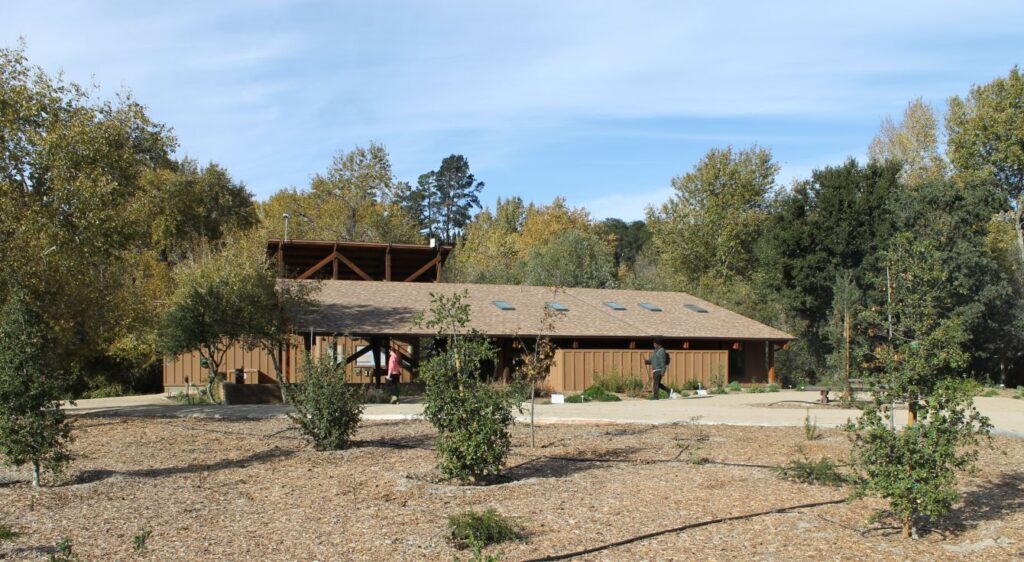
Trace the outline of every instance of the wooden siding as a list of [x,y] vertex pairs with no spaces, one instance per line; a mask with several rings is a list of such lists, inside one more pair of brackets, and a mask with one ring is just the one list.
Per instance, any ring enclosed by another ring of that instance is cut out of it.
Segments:
[[[246,372],[246,384],[267,383],[277,382],[271,358],[261,350],[244,351],[240,346],[232,346],[226,354],[219,371],[232,383],[235,368],[243,368]],[[207,370],[200,366],[200,357],[196,351],[173,358],[165,358],[163,365],[163,384],[164,388],[175,387],[185,387],[185,377],[194,385],[202,385],[206,383]],[[345,356],[350,355],[368,342],[341,337],[335,338],[319,336],[315,338],[312,354],[315,358],[327,355],[335,342],[341,347]],[[284,354],[282,365],[286,378],[291,382],[300,381],[302,360],[305,352],[302,339],[295,337],[290,350]],[[372,383],[372,370],[358,368],[354,362],[346,366],[346,381],[352,383]],[[407,365],[403,365],[401,382],[411,382],[412,374]],[[386,358],[381,353],[381,368],[386,367]]]
[[[555,352],[555,363],[547,380],[555,392],[579,392],[593,384],[595,376],[617,374],[623,377],[638,377],[650,386],[649,368],[642,362],[651,355],[651,350],[582,350],[562,349]],[[682,385],[688,380],[698,380],[706,388],[710,388],[714,375],[721,375],[723,383],[728,383],[728,350],[699,350],[695,351],[667,351],[671,358],[664,384]]]

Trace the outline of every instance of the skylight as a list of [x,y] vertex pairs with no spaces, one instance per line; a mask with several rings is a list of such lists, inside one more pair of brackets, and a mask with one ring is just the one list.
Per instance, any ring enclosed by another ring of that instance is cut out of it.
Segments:
[[698,305],[694,304],[684,304],[684,307],[694,312],[699,313],[708,313],[708,310]]
[[546,306],[557,312],[568,312],[570,308],[560,303],[552,301],[546,302]]
[[654,304],[648,303],[639,303],[640,307],[653,312],[661,312],[662,308]]
[[614,310],[618,311],[622,311],[627,310],[625,306],[617,302],[611,301],[607,301],[602,304]]
[[508,311],[515,310],[514,306],[508,302],[503,300],[493,300],[492,303],[499,309],[504,311]]

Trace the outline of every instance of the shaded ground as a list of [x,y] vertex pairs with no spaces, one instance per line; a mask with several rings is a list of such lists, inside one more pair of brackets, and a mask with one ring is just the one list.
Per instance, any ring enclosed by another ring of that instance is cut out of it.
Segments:
[[[813,458],[826,454],[845,459],[848,441],[838,430],[824,430],[822,439],[806,443],[802,428],[685,425],[548,425],[538,428],[538,449],[528,448],[528,428],[516,426],[514,451],[504,478],[489,487],[462,487],[440,482],[433,468],[432,429],[418,421],[367,422],[360,428],[354,449],[325,454],[306,447],[282,419],[252,420],[79,418],[74,462],[68,485],[35,491],[21,481],[0,486],[0,519],[24,534],[13,544],[0,546],[0,559],[40,560],[62,535],[68,535],[84,560],[133,560],[131,538],[142,526],[153,530],[145,560],[448,560],[469,555],[452,549],[444,540],[446,515],[466,510],[492,508],[521,519],[529,534],[528,541],[491,548],[509,562],[623,542],[640,535],[705,521],[843,499],[844,490],[784,482],[762,466],[779,465],[796,456],[799,445]],[[866,523],[877,502],[840,503],[791,510],[668,533],[591,553],[580,560],[847,560],[884,559],[1010,560],[1024,555],[1024,440],[997,437],[995,450],[983,450],[981,475],[964,482],[965,502],[919,541],[902,541],[895,529]],[[712,462],[695,466],[686,460],[706,456]]]

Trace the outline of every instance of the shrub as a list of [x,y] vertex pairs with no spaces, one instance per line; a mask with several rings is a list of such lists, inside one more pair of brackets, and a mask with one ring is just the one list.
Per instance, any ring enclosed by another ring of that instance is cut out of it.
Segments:
[[626,387],[626,379],[621,376],[615,369],[609,373],[601,374],[595,374],[593,385],[602,389],[610,393],[620,393],[625,391]]
[[344,365],[339,365],[329,358],[314,361],[307,352],[303,366],[303,383],[288,386],[289,399],[293,404],[295,411],[287,415],[298,427],[301,433],[312,442],[317,450],[336,450],[346,448],[358,425],[363,409],[358,390],[345,383],[344,372]]
[[0,522],[0,544],[5,542],[12,541],[20,536],[20,533],[13,530],[13,528],[6,524]]
[[852,460],[863,477],[852,498],[870,495],[880,497],[889,501],[889,510],[877,512],[875,518],[892,515],[903,525],[903,536],[908,538],[919,520],[935,519],[949,512],[958,498],[957,475],[961,472],[972,472],[975,468],[981,438],[989,436],[991,423],[973,407],[973,398],[969,389],[954,379],[940,382],[931,395],[918,405],[918,419],[914,424],[901,429],[890,429],[888,421],[881,413],[879,404],[867,409],[856,422],[850,422],[845,426],[853,441]]
[[720,373],[715,373],[711,378],[711,384],[712,390],[710,391],[714,394],[726,394],[725,377]]
[[735,381],[731,381],[727,386],[728,390],[732,392],[741,392],[742,388],[739,382]]
[[452,545],[459,549],[473,548],[478,550],[490,545],[515,540],[521,540],[525,535],[520,524],[512,518],[503,515],[492,508],[482,512],[470,511],[448,516],[448,539]]
[[434,294],[430,309],[431,318],[426,321],[422,315],[418,320],[419,325],[437,330],[437,337],[444,340],[445,345],[421,365],[420,374],[426,385],[424,400],[424,416],[438,431],[434,446],[438,456],[438,468],[445,477],[474,483],[482,476],[498,474],[511,447],[511,436],[509,428],[514,421],[511,407],[519,405],[518,392],[503,388],[492,387],[481,380],[481,365],[495,360],[496,352],[487,339],[478,332],[466,329],[470,316],[470,307],[466,300],[469,294],[465,292],[451,295]]
[[752,383],[747,389],[747,393],[762,393],[766,392],[765,387],[758,383]]
[[1014,393],[1012,397],[1015,399],[1024,399],[1024,386],[1017,386]]
[[781,479],[808,484],[831,486],[841,486],[852,482],[852,478],[839,472],[838,467],[828,456],[815,461],[804,455],[799,459],[793,459],[784,466],[776,470]]
[[709,392],[712,394],[720,395],[727,394],[728,392],[727,388],[723,386],[719,386],[712,388],[713,389]]
[[809,414],[809,410],[805,412],[804,429],[806,441],[811,441],[816,440],[819,436],[818,429],[816,425],[816,420],[812,420]]
[[989,387],[982,392],[979,396],[986,397],[995,397],[1000,395],[999,389]]
[[593,385],[586,389],[583,393],[567,397],[565,402],[572,403],[597,402],[609,402],[622,400],[618,396],[609,393],[601,387]]
[[80,559],[78,555],[73,552],[73,546],[69,537],[65,536],[60,539],[56,545],[56,552],[52,554],[48,557],[48,562],[78,562]]
[[706,457],[696,452],[690,452],[687,458],[687,464],[694,465],[698,466],[707,464],[711,460]]
[[624,392],[631,397],[636,397],[643,394],[643,381],[638,377],[629,377],[624,384]]
[[697,390],[701,388],[701,384],[698,380],[694,379],[690,379],[685,381],[679,390],[687,390],[692,391]]
[[152,533],[152,529],[148,528],[140,528],[138,532],[134,535],[132,540],[133,550],[137,555],[144,554],[147,548],[147,543]]
[[777,384],[774,383],[767,385],[766,389],[765,387],[766,392],[780,392],[780,386]]

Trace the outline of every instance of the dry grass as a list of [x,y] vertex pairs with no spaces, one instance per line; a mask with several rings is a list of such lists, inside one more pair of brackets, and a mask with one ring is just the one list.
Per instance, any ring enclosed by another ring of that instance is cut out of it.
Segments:
[[[782,481],[764,466],[780,465],[794,457],[800,444],[812,459],[828,454],[842,461],[848,448],[843,434],[823,429],[821,439],[806,443],[802,428],[762,428],[719,426],[562,425],[538,427],[538,449],[529,449],[527,427],[517,427],[507,477],[490,486],[465,487],[439,482],[433,469],[432,432],[422,421],[365,423],[356,434],[356,447],[344,452],[322,453],[305,446],[283,420],[242,421],[80,418],[77,423],[76,459],[67,485],[36,491],[21,482],[0,486],[0,519],[22,534],[16,541],[0,546],[0,559],[41,559],[61,536],[68,535],[83,560],[445,560],[461,554],[445,540],[448,514],[493,508],[523,523],[528,539],[488,548],[508,562],[573,551],[701,521],[843,498],[844,490]],[[966,502],[953,516],[917,541],[902,541],[892,529],[866,524],[877,503],[863,502],[808,508],[670,533],[581,556],[581,560],[713,560],[1018,559],[1024,552],[1024,441],[998,437],[996,451],[984,451],[982,475],[965,482]],[[140,528],[152,528],[145,555],[135,556],[131,540]],[[686,462],[694,453],[712,461],[698,466]]]

